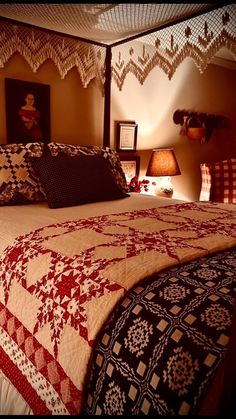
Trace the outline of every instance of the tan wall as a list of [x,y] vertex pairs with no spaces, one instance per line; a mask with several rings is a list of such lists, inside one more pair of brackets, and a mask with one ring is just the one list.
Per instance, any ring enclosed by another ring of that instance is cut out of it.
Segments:
[[[236,94],[235,71],[214,65],[210,65],[204,74],[200,74],[191,59],[186,59],[178,69],[170,81],[163,71],[157,68],[152,71],[142,86],[132,74],[128,75],[121,92],[117,89],[116,83],[112,82],[111,107],[111,147],[115,147],[115,121],[134,120],[138,123],[138,133],[137,154],[141,156],[141,177],[144,176],[152,148],[173,147],[181,170],[181,175],[171,178],[175,188],[174,197],[189,200],[198,200],[201,184],[201,176],[199,164],[205,161],[216,161],[232,156],[236,157]],[[49,60],[40,67],[37,73],[33,73],[24,59],[18,54],[11,58],[5,67],[0,70],[0,143],[6,143],[6,118],[5,111],[4,78],[7,77],[16,79],[51,84],[51,140],[68,143],[102,145],[103,137],[103,117],[104,99],[96,83],[92,81],[86,89],[82,87],[78,74],[75,68],[68,73],[64,80],[61,79],[54,64]],[[213,114],[220,114],[229,118],[231,126],[226,130],[218,130],[214,132],[209,142],[202,144],[190,140],[180,134],[181,126],[173,123],[173,113],[178,109],[185,109]]]
[[[174,197],[189,200],[195,200],[199,198],[201,183],[200,162],[206,162],[217,161],[232,156],[236,157],[236,71],[214,65],[210,65],[202,75],[191,59],[186,59],[177,70],[171,81],[160,68],[155,68],[150,74],[142,86],[131,73],[125,81],[121,92],[113,82],[112,88],[111,121],[111,144],[115,145],[116,139],[114,127],[116,121],[135,120],[138,125],[137,154],[141,156],[141,177],[145,176],[149,157],[153,148],[173,147],[181,170],[181,175],[171,178],[175,188]],[[230,128],[222,130],[215,130],[209,141],[203,144],[189,139],[180,133],[181,126],[173,123],[173,114],[178,109],[184,109],[218,115],[222,115],[230,119]]]
[[72,68],[65,78],[61,79],[56,67],[51,60],[46,61],[39,69],[37,73],[33,73],[24,58],[17,54],[10,59],[5,67],[0,69],[0,143],[6,143],[6,126],[5,103],[4,80],[5,77],[21,80],[49,84],[50,86],[51,108],[51,140],[61,142],[68,143],[98,145],[102,145],[103,139],[103,117],[104,99],[101,92],[96,83],[92,81],[87,88],[83,88],[76,68]]

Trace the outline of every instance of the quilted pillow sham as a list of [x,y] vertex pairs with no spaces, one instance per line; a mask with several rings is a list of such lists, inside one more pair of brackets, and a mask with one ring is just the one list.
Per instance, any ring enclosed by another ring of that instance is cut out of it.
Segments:
[[95,202],[125,198],[129,195],[121,191],[117,185],[111,172],[110,166],[108,162],[104,157],[96,155],[79,155],[71,156],[61,153],[56,156],[48,154],[38,158],[31,158],[32,164],[42,183],[46,195],[49,208],[59,208]]
[[203,163],[200,165],[202,180],[202,184],[200,194],[200,201],[212,201],[226,203],[236,203],[236,158],[231,158],[219,162],[211,163]]
[[128,192],[128,187],[125,175],[123,171],[118,153],[114,150],[108,147],[90,146],[84,146],[69,144],[58,143],[54,142],[49,142],[47,146],[53,156],[57,156],[60,152],[66,154],[70,156],[81,155],[98,155],[102,156],[108,160],[111,166],[111,171],[116,182],[119,188],[124,192]]
[[29,159],[30,156],[40,157],[43,153],[44,147],[44,143],[35,143],[17,144],[13,143],[0,145],[0,205],[10,205],[27,204],[38,201],[45,201],[45,194],[38,177],[35,172]]

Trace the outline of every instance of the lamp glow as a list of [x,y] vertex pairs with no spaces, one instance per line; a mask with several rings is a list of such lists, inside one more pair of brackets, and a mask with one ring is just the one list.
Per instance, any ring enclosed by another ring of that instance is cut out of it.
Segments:
[[180,175],[181,173],[173,149],[153,149],[149,162],[146,174],[147,177],[158,177],[158,185],[156,190],[156,194],[162,196],[171,197],[173,194],[173,186],[171,182],[171,176]]

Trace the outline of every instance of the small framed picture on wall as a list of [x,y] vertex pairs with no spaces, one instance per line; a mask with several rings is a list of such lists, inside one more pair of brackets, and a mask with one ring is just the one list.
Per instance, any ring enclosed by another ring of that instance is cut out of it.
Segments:
[[136,151],[137,141],[137,134],[138,126],[134,121],[132,122],[118,122],[117,125],[117,151]]
[[6,115],[6,120],[7,142],[10,143],[44,142],[46,143],[50,141],[50,85],[28,81],[6,78],[5,79],[5,93]]
[[122,168],[124,172],[127,182],[131,182],[129,181],[135,176],[139,177],[140,163],[140,156],[134,156],[130,157],[128,156],[124,156],[120,155],[120,159]]

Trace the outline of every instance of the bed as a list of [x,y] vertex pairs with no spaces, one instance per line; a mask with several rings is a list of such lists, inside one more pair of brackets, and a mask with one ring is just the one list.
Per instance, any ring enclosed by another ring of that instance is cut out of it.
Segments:
[[[212,408],[212,394],[222,394],[234,307],[236,278],[235,271],[236,219],[235,204],[208,202],[189,202],[129,192],[116,153],[109,149],[52,144],[2,145],[0,161],[6,178],[1,184],[0,229],[0,333],[1,345],[0,414],[139,414],[177,414],[208,413]],[[79,191],[78,202],[74,201],[74,187]],[[180,362],[176,377],[174,361]],[[89,158],[94,162],[86,173]],[[187,371],[181,380],[181,367]]]

